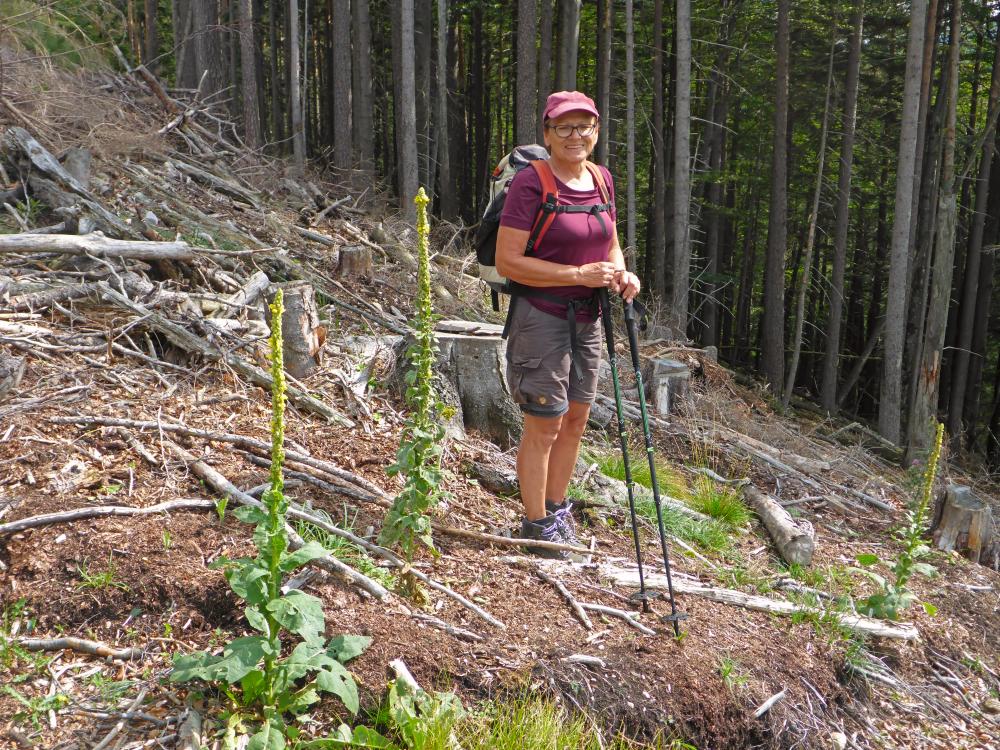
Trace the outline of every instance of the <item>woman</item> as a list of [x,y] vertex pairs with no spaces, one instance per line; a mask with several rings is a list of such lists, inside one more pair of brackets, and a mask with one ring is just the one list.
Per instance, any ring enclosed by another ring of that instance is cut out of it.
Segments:
[[[601,346],[596,289],[607,288],[630,301],[639,293],[640,280],[626,269],[615,226],[612,179],[606,168],[587,164],[598,138],[599,113],[592,99],[577,91],[561,91],[549,95],[543,114],[544,139],[561,206],[588,206],[593,208],[557,214],[539,244],[528,252],[528,241],[543,199],[541,181],[536,169],[523,169],[512,179],[497,235],[496,264],[498,272],[516,283],[508,325],[507,374],[513,396],[524,414],[524,427],[517,457],[517,470],[524,510],[521,538],[576,544],[570,503],[565,499],[591,406],[596,395]],[[567,558],[564,552],[528,547],[528,551],[541,556]]]

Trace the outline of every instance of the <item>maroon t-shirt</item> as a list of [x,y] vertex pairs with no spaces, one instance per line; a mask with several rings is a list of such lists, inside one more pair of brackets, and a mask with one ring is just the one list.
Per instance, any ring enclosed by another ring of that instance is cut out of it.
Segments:
[[[561,264],[579,266],[589,263],[607,261],[614,233],[615,211],[613,207],[611,213],[602,212],[600,217],[604,224],[603,230],[597,216],[586,213],[559,213],[540,242],[531,251],[531,257]],[[499,225],[525,231],[531,230],[543,199],[541,182],[534,168],[528,167],[517,173],[511,182]],[[596,184],[592,190],[572,189],[556,177],[560,205],[590,205],[602,203],[600,190]],[[544,293],[569,299],[587,297],[595,291],[583,285],[544,287]],[[533,297],[524,297],[536,308],[559,317],[566,317],[566,308],[556,303]],[[598,166],[604,176],[612,206],[614,202],[614,188],[610,173],[604,166]],[[596,318],[586,310],[578,310],[577,321],[591,321]]]

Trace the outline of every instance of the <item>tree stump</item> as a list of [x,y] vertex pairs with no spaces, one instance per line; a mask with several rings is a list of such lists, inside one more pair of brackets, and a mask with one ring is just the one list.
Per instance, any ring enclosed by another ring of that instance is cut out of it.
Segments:
[[16,357],[0,351],[0,400],[4,399],[8,393],[15,392],[19,385],[26,369],[26,361],[24,357]]
[[337,278],[371,278],[373,270],[373,262],[371,250],[363,245],[348,245],[340,248],[338,266],[335,274]]
[[325,339],[325,329],[320,325],[314,290],[307,281],[294,281],[277,285],[284,290],[284,313],[282,321],[283,349],[285,369],[293,376],[300,379],[309,375],[321,362],[321,349]]
[[650,402],[655,412],[664,415],[679,412],[687,402],[689,397],[690,370],[685,363],[671,359],[653,359],[652,364],[652,374],[649,381],[648,394]]
[[947,551],[955,550],[972,561],[977,563],[985,559],[993,543],[993,519],[991,506],[973,495],[969,486],[951,485],[947,488],[941,510],[940,520],[936,526],[933,534],[934,542],[939,549]]
[[[435,366],[435,384],[441,401],[456,408],[456,417],[445,426],[451,436],[464,437],[464,429],[478,430],[489,440],[504,447],[510,447],[520,435],[522,423],[520,411],[511,398],[506,376],[506,342],[500,338],[501,327],[488,324],[469,324],[463,321],[441,321],[437,327],[451,330],[434,332],[438,350]],[[408,337],[397,350],[396,387],[402,391],[402,377],[409,368],[404,355],[414,340]],[[456,330],[468,331],[459,334]]]

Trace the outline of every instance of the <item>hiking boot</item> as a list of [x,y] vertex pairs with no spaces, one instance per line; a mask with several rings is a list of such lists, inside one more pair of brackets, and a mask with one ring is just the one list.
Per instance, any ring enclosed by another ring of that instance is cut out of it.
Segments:
[[[551,514],[536,521],[532,521],[522,517],[520,538],[549,542],[565,543],[560,531],[559,523],[557,517]],[[545,558],[567,561],[569,557],[568,553],[563,550],[526,546],[524,550],[530,554]]]
[[559,531],[565,543],[577,546],[581,546],[578,538],[576,534],[576,527],[575,520],[572,515],[572,504],[565,498],[562,503],[557,504],[550,500],[545,501],[546,510],[550,515],[555,517],[558,525]]

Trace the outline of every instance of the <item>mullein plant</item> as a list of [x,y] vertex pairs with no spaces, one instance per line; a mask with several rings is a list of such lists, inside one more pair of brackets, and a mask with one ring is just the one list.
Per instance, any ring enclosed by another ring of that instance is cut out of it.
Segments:
[[429,512],[447,494],[440,488],[444,475],[441,464],[445,432],[442,424],[443,410],[433,384],[433,368],[436,351],[434,328],[436,317],[433,312],[431,293],[427,208],[429,199],[421,187],[414,201],[417,208],[418,262],[417,308],[414,342],[407,352],[411,367],[405,376],[406,400],[412,411],[405,427],[395,463],[386,470],[391,475],[405,476],[405,485],[396,498],[386,517],[379,541],[386,546],[398,545],[407,560],[412,561],[418,542],[434,551]]
[[[286,720],[303,713],[327,692],[338,696],[353,715],[360,707],[356,683],[343,664],[365,651],[372,639],[360,636],[340,636],[326,640],[323,608],[320,599],[298,590],[281,593],[283,577],[327,552],[317,541],[290,552],[285,515],[289,504],[283,492],[285,382],[281,327],[283,296],[279,289],[271,306],[270,356],[272,381],[271,455],[270,482],[260,505],[239,507],[234,514],[242,521],[256,524],[253,539],[257,549],[257,557],[235,559],[221,558],[212,566],[223,569],[229,586],[246,603],[245,616],[254,633],[229,642],[220,654],[201,653],[175,656],[170,679],[176,682],[199,680],[217,687],[231,702],[226,714],[228,745],[239,735],[254,731],[246,750],[283,750],[289,740],[300,742],[300,729]],[[282,638],[299,642],[287,653]]]
[[[901,612],[908,608],[918,597],[905,586],[914,573],[932,577],[938,573],[933,566],[919,559],[929,556],[931,551],[924,541],[929,510],[943,444],[944,426],[938,423],[933,447],[924,473],[919,499],[907,510],[907,522],[899,534],[904,547],[892,568],[892,582],[870,570],[853,568],[875,581],[881,591],[866,598],[856,607],[860,613],[882,619],[896,620]],[[858,562],[863,566],[872,566],[881,561],[876,554],[858,555]],[[920,602],[929,615],[936,613],[937,608],[929,602]]]

